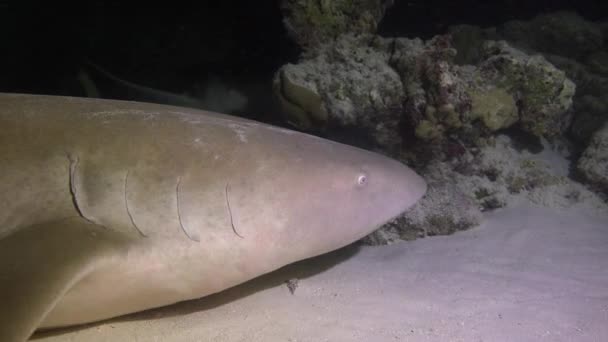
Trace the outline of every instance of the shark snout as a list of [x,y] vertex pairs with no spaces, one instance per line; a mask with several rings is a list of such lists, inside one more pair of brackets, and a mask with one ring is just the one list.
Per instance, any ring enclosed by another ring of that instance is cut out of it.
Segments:
[[395,160],[391,160],[386,163],[392,164],[385,170],[385,182],[383,185],[385,193],[385,199],[387,200],[386,207],[390,209],[390,214],[391,218],[396,216],[408,210],[423,197],[427,190],[427,184],[423,177],[404,164]]

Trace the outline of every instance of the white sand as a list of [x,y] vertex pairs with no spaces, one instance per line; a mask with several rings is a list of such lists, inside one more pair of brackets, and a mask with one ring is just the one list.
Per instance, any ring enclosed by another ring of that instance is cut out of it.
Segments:
[[[322,341],[608,341],[608,217],[593,216],[579,209],[562,210],[527,207],[502,209],[488,215],[482,227],[448,236],[437,237],[380,247],[351,248],[296,264],[217,295],[78,329],[45,336],[37,341],[281,341],[289,342]],[[282,282],[291,278],[301,278],[293,296]]]

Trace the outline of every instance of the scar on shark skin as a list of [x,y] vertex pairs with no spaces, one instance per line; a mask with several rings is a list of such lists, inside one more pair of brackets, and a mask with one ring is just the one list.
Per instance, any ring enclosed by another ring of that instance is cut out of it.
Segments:
[[176,190],[176,198],[177,214],[180,226],[183,232],[189,239],[193,241],[200,242],[200,238],[196,235],[191,235],[186,228],[182,221],[181,215],[180,202],[180,196],[181,176],[179,176],[177,181]]
[[91,224],[96,224],[106,228],[105,226],[98,224],[91,219],[85,216],[78,202],[77,190],[76,188],[75,179],[76,169],[78,165],[79,161],[79,157],[73,157],[70,153],[66,152],[66,155],[70,163],[69,168],[69,189],[74,207],[80,217],[81,217]]
[[233,217],[231,209],[228,195],[229,187],[229,183],[227,183],[225,188],[225,192],[226,202],[229,214],[230,219],[230,223],[233,231],[238,237],[243,238],[244,238],[242,235],[238,233],[236,229],[234,224]]
[[136,224],[134,219],[130,211],[128,203],[127,194],[127,184],[130,170],[127,170],[124,183],[124,199],[126,210],[132,224],[142,237],[147,237],[147,235],[141,230],[139,228]]

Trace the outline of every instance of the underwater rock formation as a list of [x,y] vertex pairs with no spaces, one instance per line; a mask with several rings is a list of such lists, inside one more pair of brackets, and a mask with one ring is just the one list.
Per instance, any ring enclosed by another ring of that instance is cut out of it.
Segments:
[[607,83],[603,78],[608,76],[608,54],[604,50],[604,42],[607,30],[605,24],[587,21],[576,13],[570,12],[557,12],[538,16],[529,22],[521,21],[511,21],[500,27],[484,29],[468,25],[458,25],[450,28],[449,32],[453,36],[456,48],[467,62],[476,57],[482,41],[489,39],[504,39],[518,48],[528,51],[542,53],[550,62],[566,72],[567,76],[577,84],[577,98],[591,94],[595,96],[599,93],[605,93]]
[[[588,182],[595,188],[602,188],[603,182],[597,171],[601,167],[598,163],[598,156],[607,153],[600,150],[606,147],[600,143],[605,133],[597,131],[608,121],[608,54],[605,50],[605,42],[608,35],[608,23],[587,21],[578,14],[571,12],[557,12],[540,15],[529,21],[510,21],[499,27],[483,28],[467,25],[458,25],[448,29],[459,52],[463,52],[461,62],[465,63],[480,59],[483,43],[485,39],[506,40],[511,44],[530,53],[542,53],[545,59],[564,72],[569,79],[576,85],[576,92],[574,97],[571,123],[564,133],[563,128],[567,126],[567,120],[551,122],[548,116],[546,121],[549,125],[527,125],[533,129],[548,128],[552,132],[558,132],[561,136],[566,136],[587,149],[578,163],[577,168]],[[564,91],[568,91],[568,87],[564,87]],[[561,79],[561,75],[555,80]],[[545,83],[539,83],[542,87]]]
[[519,119],[522,129],[538,137],[552,138],[565,132],[569,127],[571,119],[570,111],[576,87],[574,83],[566,77],[565,73],[554,66],[540,55],[529,55],[512,47],[506,41],[488,41],[483,44],[482,50],[484,57],[479,67],[482,78],[494,86],[504,89],[515,97],[519,110]]
[[401,240],[411,240],[430,236],[451,234],[457,231],[464,230],[477,226],[482,222],[482,214],[475,202],[470,196],[453,183],[445,180],[441,180],[433,183],[429,183],[427,192],[424,197],[405,214],[386,224],[382,228],[367,236],[363,239],[363,243],[371,245],[385,245]]
[[603,48],[605,30],[600,23],[587,21],[575,12],[561,11],[540,15],[528,21],[516,20],[509,21],[500,26],[483,28],[471,25],[455,25],[448,28],[448,32],[453,36],[455,46],[458,50],[463,63],[469,63],[476,58],[476,50],[480,49],[482,42],[486,40],[505,40],[514,46],[528,53],[541,53],[545,55],[556,55],[579,61],[586,61]]
[[[300,129],[322,131],[336,128],[357,130],[365,134],[375,143],[388,148],[398,145],[401,139],[398,133],[405,97],[399,74],[387,63],[388,51],[382,45],[387,43],[383,39],[367,35],[359,37],[346,35],[333,44],[327,44],[317,51],[317,57],[304,60],[297,64],[287,64],[277,72],[274,82],[274,89],[288,121]],[[378,48],[368,47],[368,44],[380,44]]]
[[575,110],[570,132],[574,138],[583,143],[588,142],[592,134],[608,120],[608,115],[604,105],[604,94],[608,93],[608,54],[603,50],[607,29],[602,23],[591,22],[572,12],[557,12],[540,15],[529,21],[510,21],[499,27],[481,28],[469,25],[459,25],[448,28],[455,46],[459,53],[458,63],[472,63],[480,59],[483,42],[487,40],[506,40],[510,44],[531,54],[542,53],[547,60],[565,73],[576,85],[576,95],[574,99]]
[[409,127],[418,139],[440,146],[451,133],[477,144],[475,137],[489,136],[494,132],[519,123],[523,129],[536,136],[549,138],[564,132],[570,124],[570,112],[575,86],[563,73],[539,55],[530,56],[510,46],[505,42],[487,41],[483,47],[481,61],[476,65],[457,65],[454,61],[457,51],[451,46],[449,36],[438,36],[425,42],[419,39],[395,38],[383,38],[371,35],[344,35],[335,42],[326,44],[316,50],[314,57],[305,58],[297,64],[288,64],[281,68],[275,78],[275,91],[290,122],[303,130],[321,130],[356,127],[375,144],[391,151],[401,144],[403,127]]
[[281,5],[284,25],[290,37],[302,47],[306,49],[314,47],[345,34],[375,33],[378,25],[388,8],[393,5],[394,0],[325,0],[321,1],[311,0],[282,0]]
[[[604,96],[595,96],[588,94],[577,98],[575,102],[575,110],[576,116],[571,126],[570,131],[571,136],[581,142],[587,144],[593,135],[604,123],[608,122],[608,97]],[[608,94],[608,90],[605,94]]]
[[406,100],[405,105],[404,120],[413,127],[416,137],[425,141],[437,142],[443,140],[447,133],[463,127],[463,114],[471,110],[471,99],[467,89],[472,77],[472,69],[465,69],[453,64],[453,59],[457,52],[451,47],[447,36],[438,36],[425,42],[419,39],[394,38],[393,51],[389,60],[390,65],[398,71],[404,86]]
[[506,23],[499,31],[502,37],[517,46],[539,52],[558,55],[579,60],[585,58],[590,54],[601,49],[603,44],[603,33],[600,27],[596,24],[586,20],[576,13],[567,11],[562,11],[540,15],[529,21],[514,20]]
[[462,157],[443,161],[435,160],[422,171],[429,184],[434,184],[434,180],[449,180],[458,186],[461,191],[471,197],[482,212],[515,204],[523,200],[540,205],[556,208],[567,208],[579,206],[587,206],[591,209],[608,210],[602,199],[583,185],[569,178],[570,164],[559,149],[553,147],[546,141],[541,140],[536,147],[524,137],[499,134],[487,140],[486,146],[468,149]]
[[604,123],[608,121],[608,98],[604,95],[608,93],[608,77],[592,72],[592,68],[588,65],[578,61],[561,56],[553,55],[546,55],[547,59],[559,68],[565,71],[569,78],[573,80],[577,86],[576,95],[574,99],[574,115],[572,124],[569,131],[571,137],[584,144],[588,143],[593,133],[603,126]]
[[591,185],[608,192],[608,122],[604,127],[596,132],[593,136],[589,144],[577,164],[577,168],[589,182]]

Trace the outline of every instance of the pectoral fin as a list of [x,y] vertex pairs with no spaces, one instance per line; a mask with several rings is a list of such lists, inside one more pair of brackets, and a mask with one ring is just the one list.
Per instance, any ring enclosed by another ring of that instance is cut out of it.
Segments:
[[26,341],[59,300],[78,280],[108,260],[120,250],[124,240],[116,233],[78,217],[74,217],[19,229],[0,240],[0,341]]

